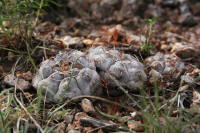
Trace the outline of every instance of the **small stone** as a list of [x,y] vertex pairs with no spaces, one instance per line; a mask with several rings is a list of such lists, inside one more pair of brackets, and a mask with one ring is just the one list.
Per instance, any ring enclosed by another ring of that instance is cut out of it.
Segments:
[[144,128],[141,123],[142,122],[132,120],[130,121],[128,121],[127,124],[130,129],[135,131],[138,132],[144,132]]
[[151,77],[158,79],[162,78],[162,75],[157,71],[153,69],[152,69],[149,74]]
[[81,102],[81,106],[84,112],[89,113],[95,112],[95,111],[94,107],[92,103],[89,99],[84,98]]
[[149,72],[150,79],[149,77],[149,82],[153,84],[155,81],[158,81],[162,79],[163,78],[162,74],[157,71],[153,69]]
[[179,57],[183,59],[193,58],[197,57],[199,51],[193,46],[191,45],[184,45],[181,43],[175,43],[172,48],[171,51],[173,53],[174,53]]
[[129,43],[133,41],[138,42],[145,42],[146,40],[145,36],[141,35],[139,36],[132,34],[128,32],[127,34],[126,34],[128,39],[127,39]]
[[178,21],[180,24],[187,26],[193,26],[197,24],[197,22],[192,14],[188,12],[189,13],[181,14],[183,15],[179,16]]
[[151,65],[152,68],[158,72],[162,73],[164,70],[164,66],[165,68],[164,63],[158,61],[154,61]]
[[200,93],[196,90],[194,90],[193,93],[193,104],[197,104],[200,105]]
[[155,17],[160,17],[162,15],[163,11],[161,7],[157,5],[150,4],[149,3],[148,8],[145,13],[146,14],[152,17],[157,16]]
[[161,44],[160,49],[164,51],[165,51],[169,50],[169,46],[165,44]]
[[82,38],[76,37],[66,36],[61,39],[61,40],[66,47],[69,48],[70,47],[75,48],[79,47],[78,48],[84,47],[83,46],[81,39]]
[[90,117],[84,112],[80,112],[76,113],[76,114],[74,118],[74,121],[80,121],[80,119]]
[[29,82],[25,80],[20,78],[17,80],[17,78],[12,74],[10,74],[4,77],[4,81],[7,85],[15,87],[14,86],[16,85],[17,88],[22,90],[26,90],[30,88],[30,83]]
[[89,39],[86,39],[82,41],[85,45],[90,46],[94,43],[94,41]]

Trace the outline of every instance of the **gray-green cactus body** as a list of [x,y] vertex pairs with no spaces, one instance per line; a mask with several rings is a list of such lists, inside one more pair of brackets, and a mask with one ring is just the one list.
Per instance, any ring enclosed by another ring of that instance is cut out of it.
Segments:
[[43,61],[40,66],[39,70],[35,76],[33,80],[33,86],[37,89],[42,88],[42,93],[47,95],[47,100],[57,102],[61,99],[61,100],[78,96],[83,95],[92,95],[101,96],[103,92],[102,79],[108,83],[109,89],[113,90],[119,87],[116,83],[116,81],[123,87],[127,89],[133,89],[140,88],[143,83],[147,78],[144,69],[143,64],[138,61],[132,56],[128,54],[124,54],[116,50],[108,50],[100,45],[99,47],[95,48],[91,48],[86,52],[76,51],[72,51],[68,54],[67,52],[59,54],[54,58]]

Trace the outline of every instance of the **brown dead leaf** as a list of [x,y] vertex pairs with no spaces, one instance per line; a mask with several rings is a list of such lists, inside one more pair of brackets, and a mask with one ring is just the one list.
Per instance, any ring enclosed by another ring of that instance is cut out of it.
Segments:
[[115,29],[112,34],[112,41],[117,42],[119,37],[120,31],[116,29]]
[[67,71],[72,67],[69,65],[61,65],[60,69],[61,67],[61,71]]
[[29,71],[28,71],[24,73],[19,71],[17,73],[16,71],[16,76],[24,79],[28,81],[32,79],[32,73]]
[[112,106],[110,106],[109,104],[107,113],[113,115],[117,115],[117,114],[119,111],[119,106],[116,104],[112,104]]

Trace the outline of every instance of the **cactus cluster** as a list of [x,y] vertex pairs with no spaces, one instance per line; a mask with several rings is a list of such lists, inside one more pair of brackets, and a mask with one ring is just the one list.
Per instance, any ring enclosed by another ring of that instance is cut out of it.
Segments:
[[[145,73],[143,64],[138,61],[137,59],[130,55],[122,53],[116,50],[109,50],[101,46],[95,48],[91,48],[87,51],[83,52],[75,50],[74,51],[61,53],[55,56],[54,58],[48,59],[42,62],[39,69],[32,82],[33,86],[37,89],[42,89],[42,93],[46,96],[47,100],[57,102],[60,98],[64,99],[71,98],[82,95],[95,95],[99,96],[103,94],[103,89],[107,88],[108,89],[115,90],[119,87],[116,83],[116,81],[123,87],[127,89],[135,89],[140,87],[147,78]],[[106,86],[102,84],[106,81]]]

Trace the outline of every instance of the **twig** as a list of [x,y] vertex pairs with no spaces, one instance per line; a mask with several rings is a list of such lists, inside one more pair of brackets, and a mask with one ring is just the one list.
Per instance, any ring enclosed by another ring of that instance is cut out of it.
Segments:
[[40,131],[42,133],[44,133],[43,129],[41,127],[37,122],[31,115],[23,105],[17,97],[16,94],[17,87],[18,77],[17,78],[15,85],[14,96],[17,102],[20,106],[25,112],[33,122]]
[[44,0],[41,0],[39,10],[38,8],[37,13],[34,26],[35,28],[37,26],[39,19],[39,18],[41,11],[42,8],[44,3]]
[[[46,49],[43,49],[45,59],[47,59],[47,56]],[[46,43],[46,38],[47,38],[46,36],[45,39],[43,41],[43,47],[47,46],[45,45]]]
[[83,95],[79,96],[78,96],[68,100],[68,101],[52,112],[50,115],[54,114],[54,113],[62,108],[71,102],[78,99],[83,98],[90,98],[100,100],[108,103],[117,105],[126,109],[128,109],[128,110],[137,112],[134,108],[125,106],[126,105],[122,105],[117,102],[114,102],[104,98],[95,96]]
[[[160,110],[165,107],[168,103],[174,103],[177,98],[181,92],[181,89],[182,83],[181,83],[177,92],[175,96],[166,103],[159,108],[158,110]],[[193,82],[188,84],[186,87],[187,88],[188,88],[194,83],[200,79],[200,77],[199,75],[196,79],[195,78]],[[182,81],[183,83],[183,80]]]

